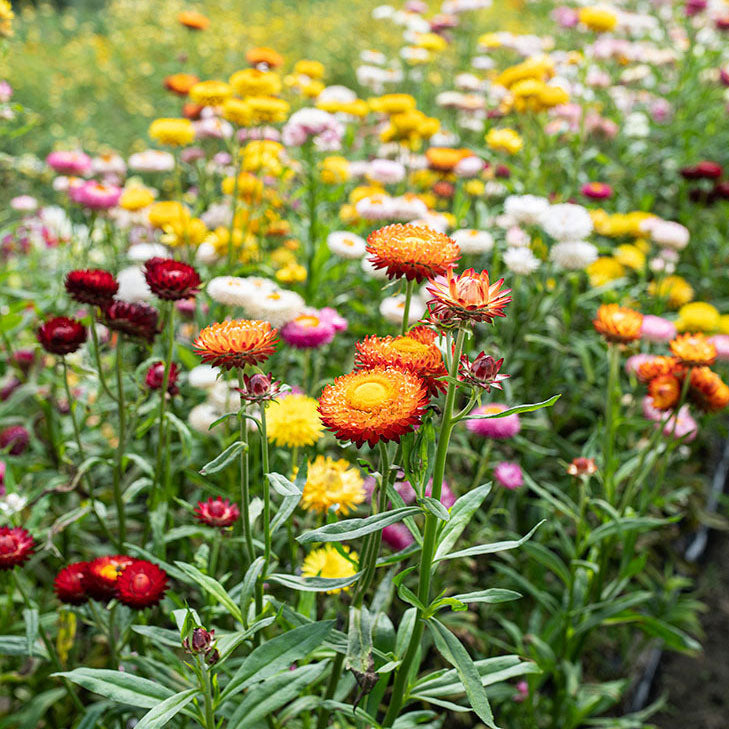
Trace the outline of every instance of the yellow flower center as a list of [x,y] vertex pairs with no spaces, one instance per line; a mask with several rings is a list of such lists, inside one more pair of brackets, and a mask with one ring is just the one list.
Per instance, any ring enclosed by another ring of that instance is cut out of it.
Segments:
[[503,411],[504,410],[503,406],[499,405],[495,405],[491,404],[493,405],[488,405],[483,408],[483,414],[495,414]]
[[118,576],[118,572],[116,564],[108,564],[101,568],[99,572],[102,577],[108,580],[116,580]]
[[296,323],[303,327],[315,328],[319,326],[320,322],[319,318],[313,315],[303,315],[296,318]]
[[391,399],[392,391],[392,386],[386,378],[373,375],[370,379],[354,383],[347,393],[347,400],[349,405],[355,409],[369,411],[378,410]]
[[410,337],[403,337],[395,340],[391,345],[394,350],[403,355],[418,355],[428,351],[428,347],[422,343]]

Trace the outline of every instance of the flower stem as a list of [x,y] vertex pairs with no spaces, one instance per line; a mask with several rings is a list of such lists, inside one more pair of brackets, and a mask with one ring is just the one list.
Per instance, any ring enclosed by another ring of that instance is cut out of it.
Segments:
[[415,280],[408,279],[406,283],[405,298],[401,329],[401,334],[405,335],[408,328],[410,311],[415,282]]
[[[466,330],[461,327],[458,332],[449,372],[451,379],[448,384],[435,457],[434,469],[432,479],[432,498],[440,500],[446,460],[450,438],[453,426],[453,412],[457,387],[454,383],[458,373],[458,367],[464,343]],[[385,727],[391,727],[400,713],[407,691],[407,684],[416,655],[419,649],[424,629],[421,610],[418,610],[417,618],[405,656],[395,676],[390,704],[382,724]],[[430,588],[432,564],[436,546],[435,541],[438,518],[429,512],[426,517],[419,572],[418,597],[421,603],[427,607],[430,600]]]
[[123,335],[118,336],[115,362],[119,426],[117,449],[113,477],[113,487],[117,516],[120,550],[126,539],[126,516],[121,487],[126,434],[126,419],[122,372],[122,365]]
[[[247,402],[241,396],[240,440],[244,445],[240,455],[240,480],[242,525],[244,540],[244,555],[248,565],[254,561],[254,549],[250,521],[249,465],[248,460],[248,447],[247,424],[245,416]],[[246,390],[242,372],[239,368],[238,373],[239,388]]]
[[203,694],[204,701],[205,723],[205,729],[216,729],[214,713],[212,690],[212,685],[210,677],[210,669],[205,664],[204,658],[200,655],[197,656],[200,678],[200,687]]
[[608,344],[608,366],[609,364],[605,418],[605,427],[603,457],[603,478],[605,498],[609,504],[613,504],[615,487],[614,482],[614,452],[616,433],[616,418],[615,418],[617,403],[616,391],[618,387],[619,377],[620,352],[616,344]]
[[[265,403],[261,403],[260,414],[260,428],[262,463],[262,484],[264,501],[263,512],[264,544],[264,564],[257,581],[256,590],[256,611],[259,616],[262,611],[263,605],[264,583],[267,576],[271,553],[270,508],[270,485],[267,478],[269,471],[269,453],[267,433]],[[260,637],[260,632],[256,634]]]

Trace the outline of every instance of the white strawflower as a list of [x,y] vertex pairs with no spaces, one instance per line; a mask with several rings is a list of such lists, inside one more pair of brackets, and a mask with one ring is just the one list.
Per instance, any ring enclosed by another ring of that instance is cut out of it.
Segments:
[[230,222],[232,213],[231,206],[226,199],[222,202],[212,203],[200,217],[205,224],[207,228],[213,230],[219,227],[227,227]]
[[562,241],[553,246],[550,251],[550,259],[559,267],[566,270],[583,270],[597,259],[598,255],[598,250],[594,245],[586,241]]
[[251,301],[256,298],[267,294],[278,289],[277,285],[269,279],[253,277],[248,278],[228,276],[222,276],[211,279],[208,283],[206,289],[209,296],[215,301],[224,305],[244,307]]
[[4,498],[0,499],[0,511],[8,517],[20,512],[24,509],[27,504],[27,497],[14,493],[8,493]]
[[484,189],[484,196],[488,198],[498,197],[502,197],[507,193],[507,189],[505,185],[497,180],[491,180],[486,182]]
[[506,232],[505,241],[508,247],[519,248],[528,247],[531,241],[529,234],[518,226],[515,225],[508,228]]
[[460,249],[462,254],[475,254],[488,252],[492,250],[494,245],[494,241],[490,233],[486,231],[474,229],[460,229],[453,232],[450,237],[457,243]]
[[661,247],[668,248],[677,251],[684,249],[688,245],[690,237],[689,229],[679,223],[673,221],[655,220],[650,225],[649,230],[652,240]]
[[303,313],[306,307],[304,300],[298,293],[282,289],[268,292],[264,295],[252,298],[245,303],[244,308],[251,319],[267,321],[275,328],[279,328]]
[[366,241],[361,237],[347,231],[334,231],[327,236],[327,245],[332,253],[342,258],[349,259],[358,259],[365,255],[366,251]]
[[210,433],[209,426],[223,414],[215,406],[208,402],[204,402],[193,407],[188,414],[188,424],[194,430],[202,434],[206,434]]
[[157,243],[138,243],[131,246],[127,251],[127,256],[131,261],[142,262],[154,257],[168,258],[169,254],[168,248],[161,244]]
[[406,172],[404,165],[397,161],[386,159],[375,159],[369,162],[366,175],[371,179],[382,184],[396,184],[400,182],[405,178]]
[[[402,323],[405,305],[405,295],[399,294],[384,298],[380,305],[380,312],[385,320],[389,323],[396,325]],[[423,315],[425,311],[425,304],[421,298],[417,296],[412,296],[411,299],[408,320],[408,324],[413,324],[419,320]]]
[[526,195],[509,195],[504,202],[504,208],[506,215],[510,217],[515,223],[530,224],[536,224],[541,216],[549,207],[549,203],[547,199],[543,197],[528,194]]
[[550,206],[540,217],[539,223],[546,233],[558,241],[583,241],[593,230],[593,223],[587,209],[580,205],[569,203],[563,203]]
[[208,391],[208,402],[221,412],[221,414],[232,410],[239,403],[239,396],[235,389],[236,383],[218,379]]
[[200,264],[207,265],[211,264],[218,260],[220,257],[214,245],[208,241],[203,241],[197,248],[195,252],[195,261]]
[[151,149],[145,151],[133,154],[129,158],[128,162],[130,169],[141,172],[164,172],[173,170],[175,166],[175,158],[171,153],[163,151]]
[[539,268],[541,262],[534,255],[530,249],[525,247],[511,247],[504,252],[503,259],[505,266],[512,272],[519,275],[529,275]]
[[130,302],[143,302],[152,300],[154,297],[146,282],[144,274],[141,268],[136,266],[130,266],[120,271],[117,275],[117,279],[119,286],[116,296],[122,300]]
[[188,382],[190,386],[202,389],[208,389],[214,386],[217,381],[218,370],[210,365],[202,364],[193,368],[188,374]]

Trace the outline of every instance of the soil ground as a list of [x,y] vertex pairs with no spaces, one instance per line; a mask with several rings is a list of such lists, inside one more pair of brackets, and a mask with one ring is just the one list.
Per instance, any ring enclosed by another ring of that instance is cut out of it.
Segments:
[[653,717],[651,721],[660,729],[684,729],[688,726],[698,729],[727,729],[729,721],[729,533],[713,532],[709,547],[703,559],[702,570],[698,586],[699,597],[708,609],[702,616],[704,652],[696,658],[675,654],[664,654],[655,688],[656,696],[668,691],[670,708]]

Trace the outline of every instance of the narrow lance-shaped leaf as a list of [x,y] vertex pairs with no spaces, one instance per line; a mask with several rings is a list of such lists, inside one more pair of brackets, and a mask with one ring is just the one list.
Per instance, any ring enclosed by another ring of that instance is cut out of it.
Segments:
[[436,554],[435,560],[446,560],[505,551],[517,548],[529,540],[536,531],[547,520],[542,520],[525,536],[517,540],[506,540],[482,545],[478,545],[448,554],[440,555]]
[[147,713],[142,718],[136,725],[136,729],[162,729],[162,727],[166,727],[173,717],[183,710],[185,706],[193,700],[198,692],[198,689],[191,689],[175,694],[162,702]]
[[307,532],[297,537],[297,541],[303,544],[314,542],[326,542],[339,541],[358,538],[382,529],[387,526],[403,520],[405,517],[420,513],[420,507],[410,506],[370,516],[371,517],[350,519],[326,525],[318,529]]
[[243,623],[242,614],[239,607],[235,603],[222,585],[215,579],[203,573],[193,566],[183,562],[175,561],[176,566],[185,573],[204,590],[217,599],[229,612],[238,622]]
[[202,467],[199,472],[203,475],[207,475],[219,472],[223,469],[237,457],[240,452],[247,448],[247,445],[241,441],[236,441],[225,449],[217,456]]

